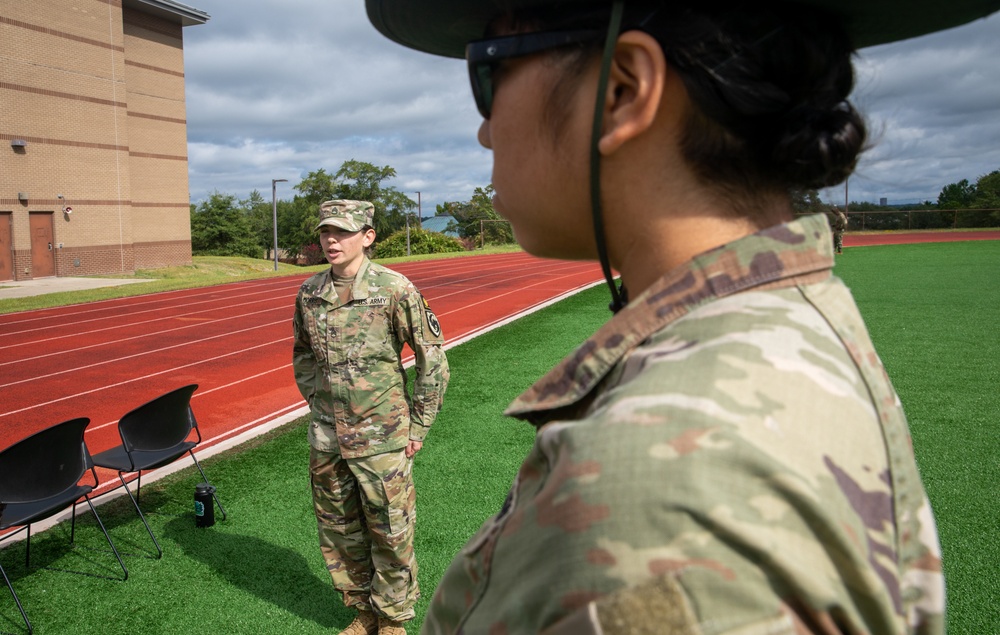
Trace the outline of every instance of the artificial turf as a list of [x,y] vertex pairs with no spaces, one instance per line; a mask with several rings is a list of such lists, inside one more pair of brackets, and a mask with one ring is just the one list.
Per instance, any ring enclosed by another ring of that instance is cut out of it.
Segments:
[[948,632],[952,635],[1000,634],[1000,513],[997,505],[1000,488],[1000,312],[1000,240],[852,248],[839,255],[835,273],[849,284],[869,327],[870,334],[904,406],[923,480],[935,512],[942,548],[948,598]]
[[[0,551],[1,560],[39,634],[55,634],[331,633],[351,620],[332,588],[319,553],[309,494],[304,422],[298,421],[227,453],[202,461],[231,517],[209,529],[194,527],[193,488],[200,479],[190,469],[142,488],[142,504],[165,552],[160,561],[127,499],[116,499],[98,509],[131,572],[127,582],[104,579],[121,573],[84,505],[80,510],[75,548],[68,547],[68,523],[32,538],[32,570],[25,570],[23,542]],[[923,476],[938,518],[949,588],[949,633],[998,633],[1000,549],[995,540],[1000,523],[994,508],[1000,478],[993,427],[1000,418],[1000,354],[996,316],[1000,314],[1000,241],[852,248],[839,257],[836,273],[850,284],[880,353],[906,407]],[[531,427],[500,415],[506,404],[608,318],[606,291],[600,286],[450,350],[452,377],[444,408],[414,466],[418,497],[417,553],[423,594],[409,632],[416,633],[434,587],[453,555],[486,518],[496,512],[533,437]],[[0,632],[23,632],[23,625],[10,596],[0,592]]]

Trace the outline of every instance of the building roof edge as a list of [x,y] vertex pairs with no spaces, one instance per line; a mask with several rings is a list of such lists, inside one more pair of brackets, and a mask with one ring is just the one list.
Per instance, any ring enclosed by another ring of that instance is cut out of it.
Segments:
[[210,18],[209,14],[174,0],[123,0],[123,5],[171,20],[180,22],[182,26],[192,26],[206,23]]

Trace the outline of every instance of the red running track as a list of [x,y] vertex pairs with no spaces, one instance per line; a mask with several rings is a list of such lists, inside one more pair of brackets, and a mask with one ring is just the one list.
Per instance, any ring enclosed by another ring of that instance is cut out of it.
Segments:
[[866,234],[858,234],[844,233],[843,242],[845,247],[934,242],[943,242],[977,240],[1000,240],[1000,231],[988,230],[978,231],[932,232],[890,232]]
[[[305,274],[26,312],[0,315],[0,448],[56,422],[79,416],[91,417],[87,440],[92,452],[96,453],[118,443],[116,421],[127,411],[172,388],[194,382],[200,386],[192,401],[207,448],[295,411],[305,404],[295,388],[291,368],[291,318],[297,290]],[[401,264],[396,267],[420,288],[438,315],[449,343],[456,343],[563,294],[602,280],[597,264],[541,260],[521,253]],[[1000,231],[846,234],[845,246],[961,240],[1000,239]]]
[[[295,275],[4,315],[0,315],[0,448],[59,421],[79,416],[91,417],[86,439],[93,454],[118,444],[117,419],[128,411],[168,390],[193,382],[199,385],[192,402],[206,448],[305,406],[293,379],[291,322],[297,290],[307,275]],[[559,296],[603,280],[596,263],[541,260],[525,254],[515,253],[400,264],[394,267],[416,284],[437,314],[448,343],[458,342]]]

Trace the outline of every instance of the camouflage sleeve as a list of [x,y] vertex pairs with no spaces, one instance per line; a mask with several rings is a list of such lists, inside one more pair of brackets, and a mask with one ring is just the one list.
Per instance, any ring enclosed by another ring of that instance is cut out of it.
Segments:
[[[608,377],[583,418],[547,421],[541,428],[500,512],[469,542],[440,581],[423,632],[451,632],[457,623],[466,632],[624,633],[629,632],[797,635],[808,633],[943,633],[944,587],[931,510],[922,489],[898,402],[887,384],[876,401],[886,406],[884,428],[865,377],[829,322],[794,290],[775,290],[715,301],[649,338]],[[837,323],[863,332],[864,327],[843,285],[830,283],[827,296],[809,295],[817,305],[842,307]],[[870,347],[852,339],[851,347],[874,366],[878,358]]]
[[310,335],[305,327],[301,299],[301,294],[296,299],[296,304],[293,319],[293,370],[297,386],[305,401],[311,404],[312,397],[315,392],[319,372],[317,359],[313,350]]
[[401,342],[408,344],[415,354],[415,384],[413,390],[409,439],[423,441],[441,406],[450,374],[447,360],[443,347],[444,341],[440,325],[430,306],[416,288],[411,283],[396,304],[393,320],[397,336]]

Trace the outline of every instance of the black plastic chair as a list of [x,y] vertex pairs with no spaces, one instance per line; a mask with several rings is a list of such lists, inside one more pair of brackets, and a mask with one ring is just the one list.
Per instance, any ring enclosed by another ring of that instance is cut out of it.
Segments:
[[[57,424],[24,439],[0,452],[0,530],[20,527],[1,537],[0,542],[25,530],[27,534],[25,552],[26,566],[30,566],[30,550],[31,524],[48,518],[72,506],[71,544],[75,539],[75,518],[76,504],[82,497],[87,503],[124,573],[123,581],[128,579],[128,571],[89,497],[90,492],[99,484],[91,456],[84,441],[84,431],[90,422],[89,418],[77,418]],[[0,570],[30,633],[34,629],[5,571],[0,565]],[[95,485],[80,484],[87,471],[91,472]]]
[[[157,558],[162,557],[162,550],[141,510],[137,499],[141,485],[141,472],[168,465],[186,454],[190,455],[205,481],[210,483],[192,450],[201,442],[200,430],[190,405],[191,397],[199,385],[193,384],[171,391],[129,412],[121,418],[118,425],[122,445],[94,455],[93,460],[97,466],[116,470],[123,486],[131,499],[157,550]],[[134,497],[126,482],[124,474],[137,472],[137,489]],[[214,491],[213,497],[225,521],[226,512]],[[196,434],[197,439],[190,439],[192,431]]]

